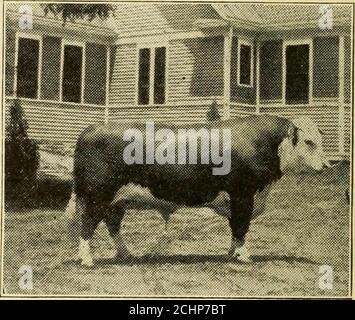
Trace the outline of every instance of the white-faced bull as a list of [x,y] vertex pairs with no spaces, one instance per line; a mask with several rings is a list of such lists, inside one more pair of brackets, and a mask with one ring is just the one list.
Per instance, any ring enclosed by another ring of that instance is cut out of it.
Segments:
[[[71,199],[76,201],[76,216],[81,217],[79,257],[83,265],[91,266],[93,262],[90,252],[90,241],[97,226],[102,221],[106,222],[110,235],[116,240],[117,259],[123,259],[129,255],[119,231],[126,206],[141,207],[154,207],[161,211],[165,219],[180,206],[206,206],[213,207],[217,195],[228,193],[230,208],[229,222],[232,233],[232,242],[229,255],[238,255],[240,260],[249,262],[249,254],[245,246],[245,238],[253,214],[254,198],[255,193],[267,194],[271,183],[281,178],[283,172],[289,169],[294,170],[301,167],[309,167],[319,171],[330,165],[323,155],[321,134],[313,120],[302,118],[291,121],[277,116],[260,115],[201,125],[184,126],[185,129],[214,128],[229,128],[232,134],[231,157],[231,171],[226,175],[212,175],[213,164],[136,164],[128,165],[123,161],[122,154],[127,143],[123,138],[123,132],[131,127],[138,128],[137,124],[131,126],[119,124],[98,125],[87,128],[80,136],[77,142],[74,161],[74,191]],[[178,126],[161,125],[156,127],[170,128],[178,131]]]

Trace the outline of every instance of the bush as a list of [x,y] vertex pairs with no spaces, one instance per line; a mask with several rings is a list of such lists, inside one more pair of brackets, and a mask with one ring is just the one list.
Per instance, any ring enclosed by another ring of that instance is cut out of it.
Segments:
[[218,106],[216,101],[213,101],[208,112],[207,113],[207,120],[210,121],[217,121],[221,119],[221,116],[219,115]]
[[26,206],[30,204],[36,192],[36,176],[39,163],[39,156],[37,143],[29,138],[27,132],[28,125],[21,105],[20,100],[16,99],[11,106],[9,123],[6,127],[5,144],[5,198],[7,206],[10,203],[16,206]]

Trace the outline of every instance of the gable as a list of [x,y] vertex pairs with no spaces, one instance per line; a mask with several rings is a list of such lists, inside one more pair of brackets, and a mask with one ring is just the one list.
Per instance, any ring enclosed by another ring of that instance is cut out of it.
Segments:
[[115,30],[118,34],[119,37],[124,37],[159,34],[193,31],[199,30],[195,24],[198,19],[222,19],[212,6],[208,4],[165,4],[148,4],[150,3],[137,4],[130,3],[128,4],[116,4]]

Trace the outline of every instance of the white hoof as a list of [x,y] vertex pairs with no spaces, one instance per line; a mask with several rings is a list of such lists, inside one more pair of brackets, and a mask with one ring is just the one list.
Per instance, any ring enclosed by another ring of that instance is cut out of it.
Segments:
[[81,261],[81,265],[84,266],[90,267],[93,266],[93,260],[90,251],[90,247],[89,240],[85,240],[81,238],[80,241],[79,247],[79,251],[77,256],[77,260]]
[[88,267],[92,267],[94,265],[92,257],[87,257],[84,259],[82,259],[81,264],[83,266]]
[[244,263],[251,263],[252,261],[250,258],[250,256],[246,256],[240,255],[238,256],[238,260]]
[[250,258],[250,254],[245,245],[241,247],[236,249],[235,252],[235,256],[238,256],[238,260],[245,263],[249,263],[252,262]]

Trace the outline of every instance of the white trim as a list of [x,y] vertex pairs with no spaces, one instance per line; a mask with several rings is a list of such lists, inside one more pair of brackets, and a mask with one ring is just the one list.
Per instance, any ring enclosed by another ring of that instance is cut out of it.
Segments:
[[[165,41],[161,41],[159,42],[149,43],[143,42],[137,44],[136,49],[136,97],[135,101],[137,106],[146,106],[150,105],[161,106],[166,104],[168,100],[168,70],[169,62],[168,64],[169,57],[168,59],[169,53],[168,55],[169,49],[169,43]],[[155,48],[165,47],[165,98],[164,96],[165,104],[154,104],[154,88],[155,66]],[[140,49],[149,49],[150,58],[149,63],[149,102],[147,105],[139,104],[139,57]]]
[[339,95],[338,99],[339,109],[339,129],[338,133],[339,143],[339,153],[344,155],[345,151],[344,144],[345,134],[344,125],[345,127],[344,120],[345,111],[344,104],[344,86],[345,58],[345,47],[344,36],[340,36],[339,39],[339,71],[338,69],[339,75]]
[[[29,102],[42,103],[47,104],[51,104],[66,105],[76,107],[96,107],[104,109],[107,106],[100,104],[91,104],[83,103],[69,102],[54,100],[35,99],[29,98],[21,98],[21,101]],[[6,95],[5,100],[7,99],[11,100],[16,99],[16,96],[7,96]]]
[[40,99],[41,95],[41,91],[42,59],[42,42],[43,40],[42,35],[38,35],[30,33],[18,32],[16,32],[15,41],[15,58],[14,79],[14,84],[13,91],[15,96],[17,96],[17,77],[18,55],[18,43],[20,38],[32,39],[35,40],[39,41],[39,48],[38,67],[38,72],[37,79],[38,83],[36,99]]
[[[245,39],[237,38],[238,44],[238,58],[237,77],[237,82],[238,86],[243,87],[247,87],[251,88],[253,87],[254,75],[254,47],[253,42]],[[250,67],[250,84],[246,84],[240,83],[240,77],[241,61],[240,56],[241,58],[241,47],[242,45],[251,47]]]
[[256,44],[256,82],[255,84],[256,88],[255,92],[256,100],[255,99],[256,105],[256,113],[259,114],[260,112],[260,43],[259,40]]
[[233,29],[234,28],[230,27],[227,34],[224,37],[224,79],[223,112],[223,119],[229,119],[230,117],[230,108],[231,92],[230,88],[231,84],[230,80],[231,78],[231,51],[232,43]]
[[[287,46],[304,45],[308,45],[309,51],[309,68],[308,72],[309,78],[309,84],[308,105],[312,105],[313,103],[313,40],[312,38],[308,38],[306,39],[302,39],[283,41],[282,60],[282,102],[285,106],[286,104],[286,50]],[[294,103],[290,104],[288,105],[294,105],[292,104]]]
[[66,39],[62,39],[61,42],[61,55],[60,72],[59,93],[59,101],[67,103],[66,101],[63,101],[63,94],[62,90],[63,84],[63,79],[64,57],[64,49],[66,45],[68,45],[82,47],[82,65],[81,86],[81,101],[78,103],[84,103],[85,81],[86,51],[86,43],[84,42],[74,41]]
[[150,104],[154,104],[154,89],[155,71],[155,48],[149,48],[150,57],[149,64],[150,64],[149,69],[150,74],[149,75],[149,102]]

